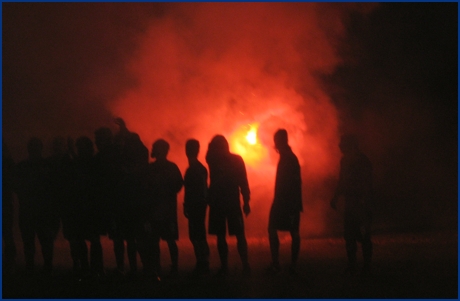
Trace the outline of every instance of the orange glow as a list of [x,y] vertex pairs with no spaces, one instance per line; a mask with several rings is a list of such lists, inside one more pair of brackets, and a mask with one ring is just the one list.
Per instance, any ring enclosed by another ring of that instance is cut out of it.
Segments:
[[252,166],[256,166],[267,157],[267,150],[265,146],[261,143],[257,136],[257,132],[259,124],[254,122],[253,124],[244,125],[237,129],[231,136],[230,141],[231,150],[236,153],[242,156],[246,164]]
[[[139,36],[135,54],[127,64],[127,71],[137,82],[115,101],[110,103],[110,110],[113,114],[124,118],[130,130],[137,132],[149,150],[156,139],[162,138],[168,141],[171,146],[168,158],[185,171],[188,165],[184,147],[187,139],[196,138],[201,144],[199,159],[204,165],[208,144],[215,135],[222,134],[228,140],[231,152],[240,155],[245,162],[251,193],[251,216],[247,221],[247,227],[253,235],[265,237],[267,223],[274,192],[276,171],[279,155],[274,148],[273,134],[280,128],[286,129],[289,134],[289,143],[300,162],[304,186],[305,214],[304,222],[305,233],[318,233],[327,226],[327,219],[330,214],[328,203],[331,178],[337,176],[340,156],[338,148],[338,115],[335,107],[317,79],[317,73],[330,74],[341,60],[336,55],[336,51],[326,32],[322,31],[324,19],[316,11],[316,5],[306,4],[302,11],[308,12],[308,18],[296,13],[299,7],[267,4],[243,5],[220,4],[183,6],[173,9],[147,26],[144,34]],[[329,24],[341,26],[334,32],[339,33],[342,27],[339,19]],[[190,22],[179,22],[178,16],[185,15]],[[187,219],[180,219],[181,227],[186,231]],[[266,20],[272,20],[277,26],[266,26]]]

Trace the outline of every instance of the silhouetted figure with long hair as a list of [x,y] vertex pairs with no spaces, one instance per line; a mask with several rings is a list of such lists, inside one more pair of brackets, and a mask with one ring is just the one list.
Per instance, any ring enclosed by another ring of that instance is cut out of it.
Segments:
[[139,214],[141,198],[141,188],[139,178],[139,173],[148,166],[149,152],[140,139],[139,135],[128,130],[124,121],[120,118],[116,118],[115,123],[119,126],[119,130],[114,137],[114,143],[120,158],[120,163],[121,173],[118,185],[119,189],[119,193],[113,209],[114,217],[114,228],[111,234],[113,241],[117,264],[117,270],[123,273],[124,267],[124,241],[126,241],[128,259],[131,273],[137,272],[137,253],[139,244],[140,249],[141,261],[144,257],[142,241],[136,241],[142,239],[139,232],[142,225],[139,219]]
[[275,184],[275,193],[270,212],[268,229],[272,263],[269,268],[269,272],[275,273],[280,271],[279,252],[280,243],[277,231],[289,231],[291,236],[291,264],[288,271],[292,274],[296,274],[295,269],[299,254],[300,248],[300,237],[299,233],[300,213],[303,209],[302,201],[301,180],[301,172],[298,160],[288,143],[288,132],[284,129],[279,129],[274,136],[275,147],[280,156],[277,168]]
[[[64,227],[64,236],[69,240],[72,258],[74,262],[74,271],[80,274],[79,276],[86,277],[91,275],[98,278],[104,275],[103,260],[103,252],[100,239],[101,229],[101,210],[98,198],[98,181],[94,153],[94,147],[93,143],[89,137],[83,136],[77,139],[75,143],[76,149],[76,155],[73,166],[74,174],[71,203],[66,208]],[[89,256],[86,241],[89,241],[90,245]]]
[[343,198],[345,204],[344,215],[344,233],[348,262],[346,273],[350,274],[354,274],[356,270],[357,256],[357,242],[361,242],[364,262],[362,273],[367,275],[370,271],[370,267],[372,254],[371,229],[371,217],[370,203],[372,195],[372,165],[368,158],[359,149],[357,138],[353,135],[342,135],[339,146],[343,156],[340,163],[340,168],[339,181],[333,198],[330,203],[332,208],[335,209],[340,198]]
[[14,198],[13,193],[13,180],[15,164],[14,161],[4,140],[2,140],[2,236],[4,245],[3,260],[3,275],[11,273],[14,265],[16,253],[16,248],[14,240],[13,231],[14,210],[13,205]]
[[216,135],[209,144],[206,156],[206,161],[209,167],[210,175],[210,184],[208,192],[208,201],[210,208],[208,233],[217,236],[217,244],[221,265],[217,275],[224,275],[228,274],[228,247],[226,239],[227,224],[229,235],[236,236],[237,240],[237,247],[242,262],[244,274],[250,275],[250,267],[248,259],[248,247],[245,235],[244,223],[240,200],[240,191],[243,198],[243,210],[245,215],[248,216],[250,212],[250,193],[244,160],[238,155],[230,153],[229,145],[225,137],[221,135]]
[[205,221],[206,217],[207,203],[206,197],[207,193],[207,181],[208,173],[204,165],[197,159],[200,147],[199,140],[191,139],[186,142],[186,153],[188,160],[189,166],[186,171],[184,177],[184,214],[188,220],[189,230],[189,238],[193,245],[196,259],[196,265],[193,272],[195,274],[200,275],[209,273],[209,255],[210,251],[207,243]]
[[19,225],[24,246],[24,253],[27,271],[32,272],[35,266],[35,237],[37,236],[40,243],[44,262],[43,272],[47,275],[50,275],[52,271],[52,266],[54,242],[59,229],[59,217],[57,213],[57,209],[53,203],[50,193],[50,169],[46,160],[42,157],[43,145],[42,140],[34,137],[29,140],[27,146],[28,154],[28,158],[18,164],[15,183],[17,196],[19,201]]
[[181,173],[177,165],[166,158],[169,150],[169,143],[162,139],[153,142],[151,156],[156,160],[148,165],[146,176],[146,183],[147,195],[150,202],[150,207],[146,224],[149,234],[148,248],[150,251],[151,264],[154,271],[157,275],[161,275],[160,254],[160,239],[167,241],[171,259],[171,268],[170,272],[172,276],[178,275],[178,248],[176,242],[179,236],[178,230],[177,211],[177,194],[181,189],[183,185],[183,181]]

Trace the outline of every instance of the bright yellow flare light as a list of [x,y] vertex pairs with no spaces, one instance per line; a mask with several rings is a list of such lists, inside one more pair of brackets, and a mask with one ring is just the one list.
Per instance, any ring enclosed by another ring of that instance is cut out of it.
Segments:
[[257,123],[241,126],[239,129],[235,131],[231,137],[231,141],[230,142],[232,151],[242,156],[244,160],[247,165],[256,166],[267,157],[267,151],[265,147],[260,143],[257,137],[257,133],[259,124]]
[[251,126],[251,128],[247,134],[246,136],[246,140],[247,140],[249,144],[254,145],[257,143],[257,128],[255,126]]

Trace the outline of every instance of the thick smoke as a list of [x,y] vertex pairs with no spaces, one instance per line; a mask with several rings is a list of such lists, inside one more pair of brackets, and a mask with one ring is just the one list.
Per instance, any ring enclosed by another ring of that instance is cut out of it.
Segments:
[[[290,142],[302,165],[305,210],[302,216],[302,236],[313,236],[341,229],[339,215],[327,207],[336,181],[340,156],[337,145],[339,135],[345,131],[357,131],[363,149],[374,164],[377,199],[376,226],[401,221],[401,227],[411,224],[440,225],[457,223],[457,80],[458,66],[457,3],[390,3],[386,4],[306,3],[11,3],[2,4],[3,71],[2,88],[2,133],[16,162],[25,158],[26,141],[32,136],[42,137],[47,145],[57,135],[76,137],[84,135],[91,137],[98,126],[110,126],[115,130],[114,117],[122,116],[130,129],[138,133],[149,148],[155,139],[164,138],[171,143],[170,157],[184,172],[187,165],[184,149],[186,139],[194,137],[201,142],[201,161],[214,134],[224,134],[229,140],[233,151],[241,154],[246,161],[252,193],[253,211],[247,220],[247,228],[250,235],[266,237],[268,211],[273,197],[274,175],[278,156],[273,148],[273,133],[279,128],[287,128]],[[247,144],[244,136],[252,129],[257,129],[257,144]]]
[[[249,232],[265,235],[269,208],[272,200],[275,168],[278,158],[273,149],[273,134],[279,128],[287,128],[290,142],[301,163],[304,186],[304,235],[317,235],[325,231],[324,213],[330,194],[321,195],[313,190],[323,190],[325,180],[337,174],[338,160],[338,128],[337,113],[326,91],[322,90],[318,75],[331,73],[341,61],[335,49],[338,39],[344,36],[343,18],[354,8],[343,5],[335,6],[310,3],[295,4],[229,3],[188,4],[168,5],[161,16],[150,20],[145,32],[138,36],[138,47],[126,67],[136,81],[135,85],[109,106],[114,115],[123,116],[131,129],[139,133],[145,144],[150,147],[155,139],[164,138],[171,143],[170,159],[178,163],[184,172],[186,165],[184,150],[185,141],[190,138],[197,138],[202,144],[201,157],[203,161],[208,143],[215,134],[224,134],[229,140],[233,151],[241,154],[246,162],[252,194],[252,214],[247,221]],[[238,139],[243,139],[252,124],[257,127],[259,145],[247,147],[247,152],[237,147]]]

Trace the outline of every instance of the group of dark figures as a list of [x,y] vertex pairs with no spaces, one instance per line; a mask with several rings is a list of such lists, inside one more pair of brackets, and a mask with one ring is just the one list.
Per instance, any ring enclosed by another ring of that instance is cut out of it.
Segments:
[[[170,144],[162,139],[154,141],[150,154],[154,161],[149,164],[149,152],[136,133],[129,131],[121,118],[116,118],[119,129],[115,134],[107,127],[98,128],[94,133],[95,149],[91,138],[84,136],[74,141],[60,137],[53,140],[52,148],[53,154],[48,158],[42,157],[43,143],[39,138],[31,138],[27,144],[28,158],[16,165],[3,142],[3,269],[5,273],[14,265],[16,250],[12,231],[13,219],[13,192],[17,195],[19,203],[19,226],[23,245],[26,271],[32,272],[35,268],[35,236],[39,241],[44,264],[42,272],[50,274],[53,267],[53,247],[61,224],[63,236],[68,240],[75,274],[81,277],[87,275],[104,276],[103,253],[100,237],[105,234],[112,240],[118,272],[124,274],[125,241],[130,272],[137,273],[137,252],[142,263],[143,273],[158,280],[162,275],[160,257],[160,240],[167,241],[171,262],[170,274],[178,274],[178,222],[177,194],[184,187],[183,213],[188,220],[189,233],[196,259],[194,274],[201,275],[210,273],[207,234],[215,235],[221,265],[217,275],[226,275],[228,271],[228,256],[227,233],[237,237],[237,247],[242,263],[243,274],[247,275],[251,273],[243,217],[250,214],[250,191],[244,161],[240,156],[230,152],[225,136],[217,135],[209,142],[206,159],[209,169],[209,186],[208,170],[198,159],[200,143],[193,138],[186,142],[185,149],[189,165],[183,177],[177,165],[167,159]],[[362,242],[364,259],[363,272],[369,272],[372,252],[370,233],[371,216],[367,204],[371,194],[372,168],[368,159],[359,150],[355,136],[344,135],[339,146],[343,154],[339,183],[331,205],[335,209],[337,201],[343,198],[345,203],[345,236],[348,259],[347,273],[356,271],[357,240]],[[274,198],[269,217],[268,232],[272,261],[267,270],[271,273],[280,272],[278,231],[289,231],[292,239],[290,273],[295,274],[300,248],[299,223],[302,210],[301,173],[298,159],[289,146],[287,130],[281,129],[274,134],[274,145],[280,156],[277,168]],[[207,231],[205,223],[208,206],[209,210]]]

